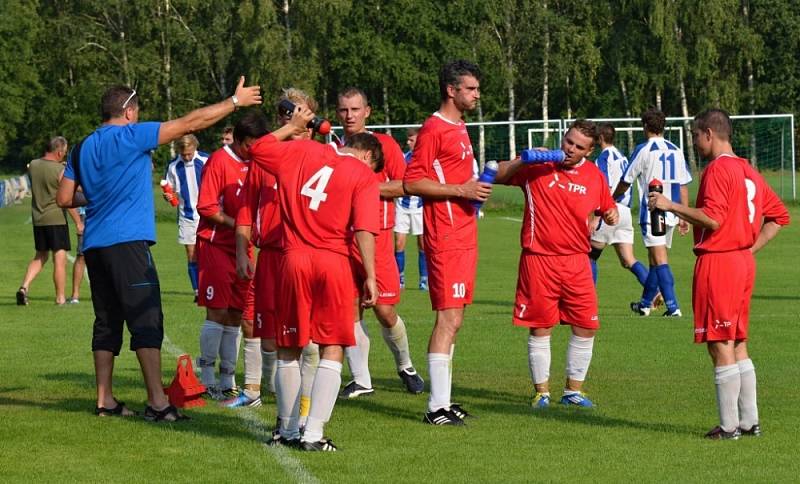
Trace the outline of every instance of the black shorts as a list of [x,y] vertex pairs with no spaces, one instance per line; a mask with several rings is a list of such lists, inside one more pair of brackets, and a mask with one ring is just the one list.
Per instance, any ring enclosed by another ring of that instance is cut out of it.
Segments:
[[[76,244],[76,256],[82,256],[84,255],[83,250],[83,234],[76,234],[77,241]],[[85,224],[85,215],[80,215],[81,222]]]
[[148,243],[144,241],[134,241],[103,248],[87,250],[84,255],[88,271],[95,317],[92,345],[92,351],[103,350],[118,355],[122,346],[122,336],[123,322],[127,322],[128,329],[131,335],[130,348],[133,352],[140,348],[161,348],[163,337],[163,317],[158,276]]
[[64,225],[33,226],[34,242],[36,251],[46,251],[71,250],[68,227],[65,223]]

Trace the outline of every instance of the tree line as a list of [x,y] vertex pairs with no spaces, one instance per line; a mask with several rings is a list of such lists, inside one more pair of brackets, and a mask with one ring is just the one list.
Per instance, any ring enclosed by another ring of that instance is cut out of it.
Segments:
[[[482,95],[479,111],[470,115],[470,121],[635,116],[652,104],[673,116],[687,116],[714,105],[736,114],[797,112],[800,87],[800,2],[781,0],[613,0],[595,3],[584,0],[253,0],[4,0],[0,6],[0,158],[5,169],[18,169],[41,152],[45,141],[59,133],[74,143],[99,125],[99,96],[109,84],[125,84],[136,89],[142,100],[142,119],[167,120],[230,95],[240,74],[262,86],[268,111],[283,87],[293,86],[307,90],[319,100],[322,114],[333,118],[337,91],[352,84],[366,90],[373,107],[371,123],[419,123],[438,106],[437,71],[444,61],[462,57],[476,62],[483,70]],[[216,146],[217,129],[200,135],[202,144]],[[161,150],[156,157],[163,161],[170,153]]]

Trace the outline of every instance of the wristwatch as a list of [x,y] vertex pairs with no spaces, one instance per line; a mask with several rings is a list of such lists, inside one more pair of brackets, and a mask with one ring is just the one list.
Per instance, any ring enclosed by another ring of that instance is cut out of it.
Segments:
[[236,95],[232,95],[231,98],[231,100],[234,106],[234,110],[238,109],[239,107],[239,100],[237,96]]

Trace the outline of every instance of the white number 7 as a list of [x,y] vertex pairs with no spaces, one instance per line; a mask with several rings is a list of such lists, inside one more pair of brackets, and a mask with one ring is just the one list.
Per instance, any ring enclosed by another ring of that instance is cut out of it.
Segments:
[[327,193],[324,191],[334,170],[328,166],[324,166],[309,178],[301,188],[300,194],[308,197],[311,199],[309,207],[310,209],[315,211],[319,209],[320,203],[327,200]]

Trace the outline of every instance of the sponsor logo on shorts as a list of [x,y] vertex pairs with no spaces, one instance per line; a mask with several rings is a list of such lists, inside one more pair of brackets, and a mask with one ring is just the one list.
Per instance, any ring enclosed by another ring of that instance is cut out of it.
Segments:
[[592,321],[597,321],[599,319],[598,316],[599,315],[594,315],[589,319]]
[[386,298],[391,298],[397,296],[397,293],[395,292],[380,292],[379,295],[379,297]]
[[731,322],[726,320],[722,321],[715,319],[714,323],[714,327],[715,329],[726,328],[730,328],[732,324]]
[[695,334],[702,334],[707,332],[706,328],[696,328],[695,330]]
[[288,327],[284,324],[283,326],[282,324],[282,333],[284,336],[288,334],[296,334],[298,330],[294,327]]

